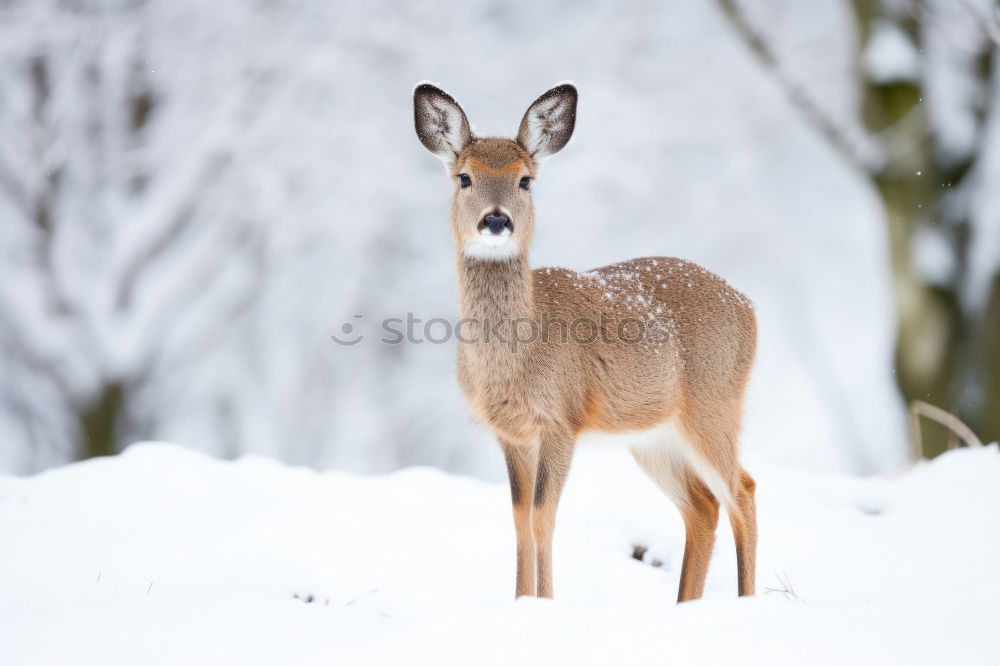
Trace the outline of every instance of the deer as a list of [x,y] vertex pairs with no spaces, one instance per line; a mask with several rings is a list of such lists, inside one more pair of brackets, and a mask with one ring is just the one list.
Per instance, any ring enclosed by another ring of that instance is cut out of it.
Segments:
[[628,448],[637,464],[679,509],[686,530],[677,602],[701,598],[713,549],[721,505],[725,507],[735,539],[739,596],[754,595],[757,533],[754,480],[739,464],[738,445],[745,391],[756,351],[757,327],[753,304],[723,279],[692,262],[670,257],[641,257],[582,272],[556,266],[531,269],[528,258],[536,223],[531,193],[542,163],[567,145],[575,128],[578,90],[566,82],[543,93],[524,113],[515,139],[474,136],[465,112],[451,95],[425,81],[414,88],[414,125],[421,144],[444,163],[454,188],[449,215],[456,251],[461,342],[458,346],[457,379],[474,417],[493,432],[506,461],[516,541],[516,596],[553,597],[552,544],[557,507],[578,440],[592,436],[619,442]]

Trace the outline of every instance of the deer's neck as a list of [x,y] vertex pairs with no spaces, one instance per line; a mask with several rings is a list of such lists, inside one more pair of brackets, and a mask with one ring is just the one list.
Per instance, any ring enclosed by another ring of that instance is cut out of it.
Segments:
[[482,260],[459,257],[459,309],[461,317],[471,319],[481,324],[502,322],[507,323],[520,319],[534,317],[532,274],[526,257],[519,255],[508,259],[498,260]]

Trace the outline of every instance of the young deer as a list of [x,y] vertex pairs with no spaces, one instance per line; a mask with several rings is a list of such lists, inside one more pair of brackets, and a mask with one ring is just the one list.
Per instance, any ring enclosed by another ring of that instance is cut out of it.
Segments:
[[754,594],[756,533],[754,481],[739,465],[737,446],[744,392],[756,350],[756,320],[750,301],[720,278],[693,263],[666,257],[639,258],[581,273],[557,267],[531,269],[527,260],[535,224],[530,189],[542,161],[565,147],[574,130],[577,90],[567,83],[551,89],[530,105],[521,122],[516,140],[474,137],[462,107],[444,91],[424,82],[414,90],[415,131],[426,149],[444,161],[455,186],[450,222],[456,240],[462,340],[458,354],[458,380],[475,416],[495,432],[508,468],[517,544],[516,595],[553,596],[551,545],[556,509],[578,437],[588,433],[614,434],[626,442],[639,465],[679,507],[687,530],[678,602],[701,597],[714,541],[720,502],[727,508],[736,542],[739,595]]

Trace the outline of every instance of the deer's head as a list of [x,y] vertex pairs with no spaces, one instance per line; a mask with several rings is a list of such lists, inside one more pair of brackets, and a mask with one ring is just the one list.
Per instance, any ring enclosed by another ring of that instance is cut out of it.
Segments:
[[574,129],[577,98],[576,88],[570,84],[562,84],[547,91],[532,104],[523,116],[516,140],[501,138],[479,138],[472,135],[467,117],[458,103],[449,95],[433,85],[422,83],[414,90],[415,131],[425,147],[444,162],[455,187],[451,218],[456,241],[464,256],[473,259],[500,260],[526,253],[532,235],[534,220],[531,192],[532,182],[538,173],[540,163],[563,148],[569,140]]

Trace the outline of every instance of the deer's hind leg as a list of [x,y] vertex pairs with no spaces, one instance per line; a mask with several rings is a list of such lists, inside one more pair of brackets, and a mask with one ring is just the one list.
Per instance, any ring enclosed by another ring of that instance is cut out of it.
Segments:
[[755,481],[746,471],[741,469],[738,480],[732,485],[732,500],[727,507],[735,540],[738,572],[738,592],[740,596],[751,596],[755,594],[755,580],[757,529],[755,501]]
[[719,516],[719,501],[702,481],[693,476],[688,476],[688,499],[681,511],[685,525],[685,548],[679,584],[677,602],[681,602],[701,598],[715,542],[715,534]]
[[685,443],[675,429],[669,428],[664,437],[650,445],[632,448],[632,453],[638,464],[675,504],[681,512],[685,527],[685,547],[677,600],[680,602],[699,598],[702,593],[714,545],[719,513],[719,501],[689,462]]
[[756,534],[753,512],[752,480],[744,484],[737,458],[736,443],[739,421],[724,410],[695,412],[696,418],[684,415],[677,424],[670,423],[664,427],[664,436],[652,445],[633,449],[633,455],[644,470],[676,504],[682,515],[685,526],[685,548],[677,602],[701,598],[713,549],[721,502],[730,514],[737,543],[741,594],[752,594],[755,540]]
[[736,547],[739,596],[754,595],[757,532],[755,502],[755,483],[740,465],[738,460],[737,441],[740,428],[740,398],[718,402],[705,401],[701,409],[689,411],[683,417],[682,428],[687,436],[685,441],[690,444],[689,458],[701,478],[724,505],[729,516]]

